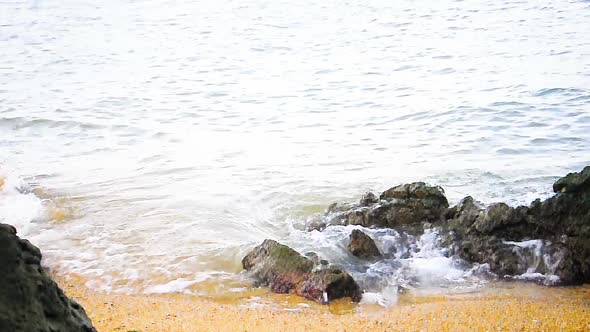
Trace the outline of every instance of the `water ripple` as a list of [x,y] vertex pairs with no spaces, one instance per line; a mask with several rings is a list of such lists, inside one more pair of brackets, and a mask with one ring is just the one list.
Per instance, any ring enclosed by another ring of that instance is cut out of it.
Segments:
[[[31,223],[31,238],[48,252],[48,260],[59,260],[72,271],[113,277],[126,274],[149,280],[152,268],[173,279],[178,270],[199,273],[213,270],[218,266],[238,267],[241,250],[266,237],[282,238],[293,235],[290,213],[307,205],[324,206],[335,200],[353,199],[366,190],[382,190],[401,182],[423,180],[444,185],[452,202],[469,193],[486,203],[498,200],[519,204],[550,193],[554,177],[590,164],[590,74],[587,2],[573,1],[543,6],[524,1],[462,3],[452,0],[423,3],[415,1],[239,1],[113,1],[88,2],[66,1],[3,2],[0,43],[0,167],[12,168],[28,179],[38,177],[38,185],[74,196],[80,213],[65,225]],[[105,248],[126,248],[112,259]],[[190,262],[176,259],[191,256]]]

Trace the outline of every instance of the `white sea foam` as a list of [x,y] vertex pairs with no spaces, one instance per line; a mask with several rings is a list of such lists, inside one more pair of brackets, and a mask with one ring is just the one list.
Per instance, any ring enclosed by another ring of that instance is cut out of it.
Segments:
[[0,178],[4,181],[0,191],[0,222],[10,224],[16,227],[19,235],[26,236],[31,234],[32,230],[39,226],[37,225],[48,220],[48,213],[44,201],[35,195],[31,190],[27,183],[19,177],[13,172],[0,168]]
[[511,276],[507,276],[514,279],[540,282],[547,285],[553,285],[560,282],[559,276],[555,275],[556,270],[563,257],[563,251],[548,252],[547,246],[552,243],[538,239],[524,241],[503,241],[504,244],[514,246],[513,252],[519,257],[521,265],[526,266],[526,272],[519,275]]
[[199,282],[206,280],[208,278],[204,278],[188,280],[184,278],[178,278],[180,279],[173,280],[164,284],[149,287],[143,292],[146,294],[154,294],[173,293],[186,292],[189,287]]
[[537,249],[542,247],[543,245],[543,240],[537,239],[533,239],[535,240],[517,241],[503,241],[504,244],[517,246],[523,248],[533,248]]
[[[300,252],[316,251],[323,258],[351,273],[365,291],[363,302],[387,306],[397,303],[398,289],[405,288],[459,287],[463,288],[479,287],[490,277],[489,266],[485,264],[472,266],[449,256],[448,248],[444,248],[440,244],[439,230],[434,228],[425,230],[423,234],[417,237],[391,229],[375,229],[354,225],[346,226],[331,226],[320,232],[318,231],[295,233],[285,242]],[[380,251],[386,254],[384,259],[374,262],[357,259],[348,252],[347,247],[349,234],[355,229],[361,230],[373,238]]]
[[397,304],[399,297],[399,291],[397,286],[392,285],[383,288],[376,292],[364,292],[362,298],[361,303],[366,304],[375,304],[386,307]]
[[514,276],[512,278],[517,280],[532,281],[544,284],[545,285],[553,285],[557,284],[561,281],[560,280],[559,276],[551,274],[544,274],[536,272],[527,272],[522,274]]

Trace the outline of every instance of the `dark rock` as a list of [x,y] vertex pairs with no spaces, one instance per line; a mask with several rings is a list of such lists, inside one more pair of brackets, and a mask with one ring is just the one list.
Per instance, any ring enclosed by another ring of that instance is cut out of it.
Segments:
[[586,283],[590,282],[590,236],[586,234],[587,235],[582,236],[566,238],[563,244],[563,256],[556,267],[557,274],[563,281],[571,283]]
[[590,166],[586,166],[581,172],[570,173],[556,181],[553,186],[554,192],[559,193],[575,193],[583,191],[587,191],[590,187]]
[[[392,228],[415,236],[430,225],[441,229],[441,245],[451,249],[451,253],[470,262],[488,264],[492,272],[501,276],[538,273],[558,276],[562,284],[574,284],[590,282],[590,166],[586,166],[581,172],[571,173],[555,182],[553,189],[557,194],[543,201],[537,200],[526,206],[511,207],[504,203],[496,203],[485,207],[468,196],[455,206],[449,209],[444,192],[440,187],[418,182],[393,187],[382,193],[377,200],[372,194],[365,194],[358,204],[332,204],[323,218],[323,227],[334,225],[360,225],[366,227],[381,227]],[[525,247],[521,242],[534,239],[543,241],[542,249]]]
[[391,188],[383,192],[380,196],[381,199],[430,199],[436,201],[438,205],[446,205],[448,208],[448,203],[446,198],[444,195],[444,190],[439,186],[432,186],[422,182],[414,182],[414,183],[399,185]]
[[513,208],[504,203],[496,203],[489,206],[484,210],[480,212],[473,225],[474,228],[478,233],[489,234],[496,230],[525,222],[527,208],[525,207]]
[[375,243],[373,239],[361,231],[356,229],[351,232],[349,239],[348,249],[352,255],[360,258],[367,259],[374,259],[382,256]]
[[533,224],[537,226],[546,233],[553,235],[579,236],[590,235],[590,191],[578,194],[562,193],[554,196],[544,201],[536,200],[530,205],[528,213]]
[[365,194],[358,205],[335,203],[329,206],[324,218],[326,225],[360,225],[366,227],[385,227],[392,228],[400,226],[418,224],[422,222],[434,222],[441,221],[443,214],[448,208],[448,202],[441,187],[428,185],[422,182],[415,182],[394,187],[382,193],[379,200],[371,193]]
[[52,279],[47,274],[40,264],[42,256],[40,250],[29,242],[16,236],[16,228],[6,224],[0,224],[0,331],[24,331],[53,332],[59,331],[68,332],[82,331],[87,332],[96,331],[93,326],[84,309],[76,302],[68,298]]
[[312,230],[322,231],[327,227],[327,223],[325,219],[326,218],[319,217],[317,218],[312,218],[308,219],[306,224],[304,225],[304,229],[307,231],[314,231]]
[[387,225],[399,225],[419,223],[425,221],[432,222],[441,221],[441,216],[449,206],[442,187],[436,186],[431,186],[422,182],[415,182],[394,187],[387,190],[380,195],[380,199],[388,201],[391,205],[386,209],[386,213],[380,213],[378,214],[385,217]]
[[369,206],[375,204],[379,202],[379,198],[375,196],[376,195],[371,192],[366,192],[361,198],[359,204],[360,202],[360,206]]
[[[514,208],[502,203],[493,204],[484,209],[473,202],[473,198],[467,197],[456,206],[447,210],[446,215],[447,221],[441,226],[449,232],[444,243],[453,247],[456,254],[468,261],[489,264],[492,271],[500,275],[516,275],[530,272],[557,275],[562,284],[576,284],[590,281],[590,190],[589,184],[590,167],[586,167],[582,172],[569,174],[555,183],[554,190],[559,193],[544,201],[536,200],[528,207],[521,206]],[[512,241],[520,242],[536,238],[543,242],[542,248],[529,248],[505,243]]]
[[448,222],[454,222],[453,228],[458,228],[468,230],[474,222],[475,222],[479,215],[484,209],[483,204],[475,201],[471,196],[467,196],[460,201],[457,205],[447,211],[446,216]]
[[324,215],[321,222],[316,222],[312,225],[308,226],[309,228],[321,231],[326,227],[330,225],[343,225],[347,224],[348,215],[350,214],[352,210],[359,206],[349,203],[341,203],[335,202],[328,206]]
[[309,275],[309,277],[297,287],[296,293],[310,300],[326,304],[332,300],[346,297],[350,297],[355,302],[361,301],[362,293],[359,286],[349,274],[338,269],[334,268],[328,268],[322,270],[316,271]]
[[[288,288],[288,284],[294,285],[300,282],[312,271],[313,263],[310,259],[304,257],[294,250],[273,240],[266,239],[261,245],[256,247],[242,259],[243,268],[252,272],[255,277],[261,284],[270,286],[273,291],[280,293],[286,293],[295,287]],[[277,291],[284,288],[287,291]]]
[[314,264],[312,260],[308,259],[289,247],[272,240],[267,239],[243,258],[242,262],[244,269],[251,272],[261,285],[268,285],[273,292],[280,293],[295,293],[308,299],[322,303],[327,303],[332,300],[344,297],[351,297],[353,301],[359,301],[361,295],[359,287],[349,274],[333,268],[329,268],[312,272]]

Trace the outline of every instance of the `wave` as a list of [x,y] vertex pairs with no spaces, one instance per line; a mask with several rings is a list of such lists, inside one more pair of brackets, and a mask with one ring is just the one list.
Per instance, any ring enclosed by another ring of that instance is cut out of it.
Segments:
[[539,90],[533,94],[535,95],[533,96],[540,97],[552,95],[576,96],[581,95],[586,95],[587,91],[581,89],[573,88],[547,88]]
[[0,126],[8,126],[14,129],[37,128],[57,128],[64,129],[77,128],[89,130],[90,129],[99,129],[105,127],[99,125],[75,121],[67,120],[61,120],[43,119],[37,118],[15,117],[9,118],[3,117],[5,118],[0,118]]

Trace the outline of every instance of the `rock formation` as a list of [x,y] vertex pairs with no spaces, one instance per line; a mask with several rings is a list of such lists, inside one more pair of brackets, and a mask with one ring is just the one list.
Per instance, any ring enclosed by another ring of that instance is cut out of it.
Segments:
[[15,227],[5,224],[0,224],[0,331],[23,332],[33,331],[38,332],[96,332],[84,309],[77,303],[65,296],[63,292],[47,274],[40,263],[42,256],[40,250],[28,241],[18,238]]
[[435,222],[440,221],[441,216],[448,207],[448,202],[442,189],[437,186],[431,186],[422,182],[415,182],[394,187],[382,193],[378,199],[371,193],[367,193],[361,200],[360,204],[342,204],[334,203],[328,208],[326,221],[326,225],[359,225],[367,227],[385,227],[394,228],[398,226],[415,224],[424,221]]
[[352,277],[347,273],[335,268],[327,268],[312,272],[314,265],[312,261],[289,247],[272,240],[267,239],[243,258],[242,262],[244,269],[251,272],[260,285],[268,285],[273,292],[280,293],[293,293],[319,303],[328,303],[332,300],[345,297],[349,297],[357,303],[361,298],[361,290]]
[[[586,167],[581,173],[571,173],[557,181],[553,187],[557,194],[544,201],[536,200],[529,206],[510,207],[503,203],[492,204],[486,208],[476,205],[470,197],[465,198],[456,206],[447,211],[447,222],[441,226],[454,234],[447,240],[448,244],[454,244],[455,252],[461,257],[472,262],[489,263],[493,271],[501,276],[528,273],[550,274],[558,276],[559,280],[544,280],[548,283],[576,284],[590,281],[590,184],[590,167]],[[536,249],[540,260],[533,262],[536,266],[527,263],[518,258],[523,256],[524,251]]]
[[[315,221],[307,228],[323,231],[326,227],[353,225],[375,228],[393,228],[403,238],[416,238],[435,229],[438,237],[437,244],[445,248],[445,255],[451,255],[463,262],[473,263],[486,273],[491,272],[502,278],[533,280],[548,285],[580,284],[590,282],[590,166],[577,173],[571,173],[555,182],[553,188],[556,195],[543,201],[537,199],[528,206],[512,207],[504,203],[496,203],[485,206],[470,197],[466,197],[450,209],[442,188],[418,182],[393,187],[377,196],[372,193],[365,193],[358,203],[335,203],[329,206],[323,218]],[[244,268],[252,273],[261,284],[269,285],[273,291],[283,293],[296,293],[309,299],[324,303],[336,298],[348,296],[356,301],[360,299],[361,293],[358,285],[347,273],[334,268],[314,271],[314,263],[293,250],[274,241],[266,240],[243,259]],[[349,237],[348,249],[353,255],[368,261],[392,259],[390,255],[382,256],[371,238],[356,228]],[[407,259],[412,248],[403,248],[397,259]]]
[[349,239],[348,249],[352,255],[364,259],[368,259],[370,260],[381,257],[381,254],[375,243],[373,239],[361,231],[356,229],[351,232]]
[[366,227],[403,229],[418,234],[424,229],[424,225],[441,229],[443,245],[451,248],[451,253],[469,262],[489,264],[492,272],[500,276],[537,275],[539,280],[547,284],[577,284],[590,281],[590,165],[578,173],[571,173],[555,182],[553,188],[556,194],[545,201],[537,200],[526,206],[512,207],[504,203],[496,203],[486,206],[468,196],[450,209],[442,188],[419,182],[397,186],[383,192],[378,199],[371,193],[365,194],[358,204],[334,203],[328,208],[321,225],[315,229],[322,229],[331,225],[361,225]]

